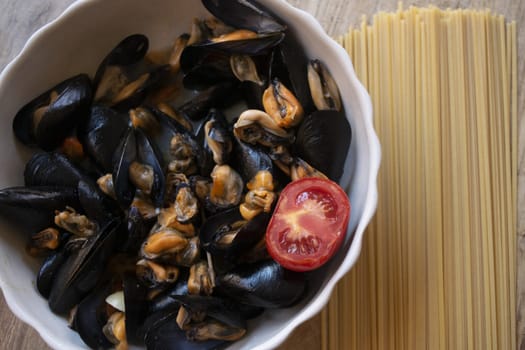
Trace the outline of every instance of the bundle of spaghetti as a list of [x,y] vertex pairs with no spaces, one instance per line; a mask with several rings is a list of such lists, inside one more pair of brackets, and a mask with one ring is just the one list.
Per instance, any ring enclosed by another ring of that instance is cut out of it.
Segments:
[[369,25],[364,17],[360,27],[350,31],[338,40],[349,53],[358,76],[370,93],[373,104],[375,126],[382,144],[382,163],[378,179],[379,201],[376,215],[366,233],[360,259],[352,270],[338,285],[322,317],[323,349],[516,349],[516,209],[517,157],[516,26],[487,10],[441,10],[433,7],[404,9],[400,7],[396,13],[377,13]]

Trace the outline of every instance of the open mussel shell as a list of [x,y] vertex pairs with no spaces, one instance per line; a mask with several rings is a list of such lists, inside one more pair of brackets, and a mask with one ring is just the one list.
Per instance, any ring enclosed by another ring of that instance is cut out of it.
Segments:
[[133,274],[129,273],[125,273],[122,278],[123,282],[123,287],[125,307],[125,316],[126,338],[129,343],[140,345],[144,344],[143,324],[148,312],[147,295],[148,289],[139,283],[137,277]]
[[108,259],[114,250],[118,235],[118,231],[120,227],[120,219],[115,219],[97,231],[97,233],[87,239],[76,251],[71,253],[66,261],[63,263],[54,279],[53,284],[49,298],[49,305],[52,311],[58,314],[65,314],[74,306],[80,302],[97,284],[102,273],[105,270]]
[[92,92],[91,81],[88,76],[84,74],[80,74],[66,80],[49,90],[45,92],[26,105],[18,112],[13,121],[13,130],[18,140],[27,145],[36,145],[45,150],[52,150],[58,147],[62,142],[72,131],[79,122],[87,115],[92,98]]
[[290,271],[285,269],[273,260],[265,260],[258,263],[239,265],[228,272],[224,274],[217,276],[215,292],[227,296],[241,303],[268,308],[274,308],[291,306],[301,298],[306,288],[306,282],[303,274]]
[[147,236],[153,224],[152,220],[148,221],[144,219],[138,208],[131,206],[128,211],[126,217],[125,222],[127,226],[127,230],[122,230],[124,237],[122,237],[122,244],[118,247],[120,251],[127,253],[131,255],[136,255],[138,252],[142,243]]
[[65,246],[61,246],[57,251],[53,252],[47,257],[46,257],[41,266],[37,275],[36,284],[37,289],[42,296],[47,299],[49,297],[54,279],[60,267],[64,262],[67,258],[68,252]]
[[235,95],[234,90],[235,85],[230,82],[222,82],[221,84],[214,85],[207,89],[200,91],[191,99],[186,102],[178,108],[179,112],[186,116],[191,120],[198,121],[206,117],[209,110],[214,107],[217,108],[222,108],[230,105],[234,102],[236,102],[236,98],[232,100],[232,95]]
[[135,133],[136,133],[137,153],[137,161],[141,164],[148,166],[152,169],[152,178],[147,181],[151,183],[151,187],[149,195],[153,203],[157,207],[161,207],[164,201],[165,183],[164,171],[159,161],[159,156],[151,142],[142,130],[136,128]]
[[104,59],[99,66],[95,75],[94,86],[98,87],[105,73],[108,69],[108,67],[115,66],[128,66],[136,63],[143,59],[149,48],[149,41],[147,37],[141,34],[135,34],[127,37],[120,42],[116,46]]
[[134,130],[133,128],[129,127],[116,150],[113,157],[113,169],[112,173],[113,179],[113,187],[117,200],[122,207],[128,207],[131,203],[135,195],[136,188],[129,179],[129,170],[131,165],[137,158],[137,143]]
[[158,87],[160,87],[169,77],[171,70],[170,65],[165,65],[156,67],[145,73],[140,77],[126,86],[110,104],[114,109],[121,111],[125,111],[138,106],[145,100],[149,93],[153,91]]
[[238,28],[248,29],[258,33],[270,33],[283,31],[287,27],[282,24],[275,18],[261,7],[261,5],[254,1],[236,0],[203,0],[202,2],[206,9],[216,17],[228,25]]
[[338,182],[343,173],[346,158],[349,151],[352,135],[351,127],[344,113],[334,110],[322,110],[316,111],[304,118],[296,134],[296,141],[294,144],[294,153],[312,166],[326,175],[332,180]]
[[261,170],[267,170],[274,175],[274,168],[272,160],[268,154],[260,146],[245,143],[234,138],[233,142],[234,146],[232,154],[232,167],[238,171],[246,184],[249,181]]
[[191,312],[199,313],[203,313],[210,317],[215,319],[227,325],[239,328],[246,329],[246,321],[242,318],[241,313],[235,302],[222,298],[211,296],[189,295],[178,295],[172,297]]
[[225,164],[229,161],[230,154],[233,147],[233,138],[224,115],[220,110],[212,108],[209,112],[207,116],[197,131],[197,139],[199,143],[203,145],[203,150],[201,165],[201,173],[208,175],[216,164],[220,165]]
[[[181,66],[184,71],[188,72],[192,69],[201,65],[205,65],[206,61],[214,61],[207,56],[213,55],[217,57],[217,52],[227,55],[243,55],[254,56],[268,53],[274,47],[283,41],[285,35],[280,32],[257,35],[251,38],[219,41],[207,41],[191,45],[185,48],[181,56]],[[225,62],[225,71],[233,75],[229,66],[229,59]],[[226,59],[228,56],[224,56]]]
[[174,297],[180,295],[188,295],[188,285],[187,281],[188,277],[188,269],[182,269],[178,279],[175,283],[167,288],[152,299],[149,304],[148,311],[149,314],[153,314],[160,311],[165,310],[169,308],[177,308],[181,305]]
[[168,308],[157,312],[151,315],[146,319],[144,327],[145,331],[145,343],[148,350],[214,350],[223,349],[228,343],[221,340],[210,340],[202,342],[196,342],[188,340],[186,336],[186,332],[180,329],[176,321],[178,311],[178,307],[174,308]]
[[[301,104],[306,115],[315,110],[308,83],[308,74],[307,69],[309,61],[295,33],[289,27],[285,32],[285,37],[281,44],[278,46],[279,50],[275,51],[274,55],[282,55],[279,57],[274,57],[272,65],[272,72],[269,78],[279,78],[284,84],[290,88]],[[291,84],[286,84],[288,80]]]
[[[262,212],[250,221],[245,221],[241,215],[237,206],[233,208],[222,212],[208,218],[202,226],[200,232],[200,237],[203,248],[215,256],[224,257],[228,259],[234,259],[244,252],[255,246],[264,235],[270,218],[270,214]],[[225,235],[231,235],[231,239],[226,238]]]
[[86,122],[80,125],[77,134],[84,147],[84,151],[100,166],[105,173],[111,173],[113,169],[113,155],[125,133],[129,125],[129,120],[126,115],[118,112],[108,107],[96,105],[91,108],[89,117],[86,120]]
[[55,210],[62,210],[67,207],[71,207],[79,209],[80,205],[76,188],[62,187],[34,186],[32,187],[13,187],[0,190],[0,213],[3,218],[13,223],[22,230],[22,232],[30,234],[51,226],[54,224]]
[[170,148],[170,144],[173,137],[178,134],[182,135],[186,142],[191,143],[193,147],[198,147],[189,131],[183,125],[160,110],[149,106],[142,106],[131,111],[130,114],[134,127],[143,131],[152,145],[159,158],[158,159],[163,168],[171,161]]
[[81,206],[87,217],[96,222],[101,226],[106,226],[104,225],[113,219],[111,218],[118,216],[120,213],[119,209],[112,200],[101,191],[93,181],[78,181],[78,195]]
[[34,154],[25,166],[24,173],[24,181],[26,186],[64,186],[76,188],[78,184],[78,182],[82,180],[89,181],[89,177],[65,156],[56,152],[40,152]]
[[213,52],[198,58],[199,62],[190,61],[187,59],[183,61],[185,65],[183,68],[184,72],[183,85],[186,89],[193,90],[202,90],[221,83],[235,80],[235,77],[230,67],[230,62],[229,55],[218,52]]
[[108,319],[105,300],[111,291],[111,283],[104,283],[99,285],[78,304],[73,321],[73,328],[77,331],[81,338],[87,345],[93,349],[107,349],[112,347],[112,345],[105,336],[102,330]]

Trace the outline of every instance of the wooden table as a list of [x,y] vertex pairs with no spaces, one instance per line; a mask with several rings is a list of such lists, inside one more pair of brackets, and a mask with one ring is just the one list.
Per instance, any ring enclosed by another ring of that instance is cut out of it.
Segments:
[[[74,0],[26,0],[22,2],[15,0],[0,0],[0,70],[19,53],[27,39],[35,30],[57,17]],[[349,26],[359,23],[362,14],[371,15],[380,10],[393,11],[397,6],[398,0],[289,0],[290,3],[313,14],[328,33],[335,36],[345,33]],[[524,113],[524,97],[523,90],[519,89],[519,166],[518,233],[518,301],[518,349],[525,349],[525,263],[520,263],[525,255],[525,163],[523,158],[525,154],[525,125],[522,121]],[[523,56],[525,33],[525,1],[515,0],[445,0],[417,1],[405,1],[405,6],[411,5],[424,6],[431,4],[444,8],[470,7],[475,8],[489,8],[503,15],[509,20],[516,20],[518,29],[518,86],[522,86],[525,76]],[[37,333],[17,319],[9,310],[2,297],[0,301],[0,326],[2,337],[0,341],[0,349],[49,349]],[[320,317],[317,316],[297,329],[280,349],[298,349],[309,350],[320,349]]]

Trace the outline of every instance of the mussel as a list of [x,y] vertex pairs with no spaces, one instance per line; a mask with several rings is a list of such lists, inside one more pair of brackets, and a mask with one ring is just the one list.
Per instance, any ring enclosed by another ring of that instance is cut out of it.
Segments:
[[97,233],[88,238],[77,250],[71,253],[67,259],[60,267],[54,279],[49,298],[49,304],[52,311],[58,314],[64,314],[77,304],[96,286],[109,258],[115,247],[116,242],[117,232],[120,226],[120,220],[114,219],[105,226],[99,229]]
[[92,94],[91,81],[88,76],[84,74],[80,74],[64,81],[42,94],[26,105],[18,112],[13,121],[13,130],[19,141],[27,145],[37,145],[41,148],[49,151],[58,147],[62,142],[73,130],[78,123],[87,115],[92,98]]
[[229,296],[241,303],[268,308],[285,307],[292,305],[300,299],[306,289],[306,281],[303,274],[293,272],[285,269],[273,260],[267,260],[251,264],[240,265],[228,272],[217,277],[217,284],[216,289],[218,293]]

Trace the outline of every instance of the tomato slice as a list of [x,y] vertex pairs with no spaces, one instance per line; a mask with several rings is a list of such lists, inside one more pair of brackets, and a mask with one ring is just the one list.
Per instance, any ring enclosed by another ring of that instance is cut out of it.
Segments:
[[281,266],[294,271],[307,271],[315,269],[327,262],[335,253],[342,243],[345,236],[349,220],[351,207],[348,197],[341,187],[333,181],[316,178],[306,178],[292,182],[285,187],[281,193],[274,212],[266,231],[266,245],[269,253]]

